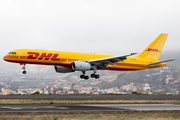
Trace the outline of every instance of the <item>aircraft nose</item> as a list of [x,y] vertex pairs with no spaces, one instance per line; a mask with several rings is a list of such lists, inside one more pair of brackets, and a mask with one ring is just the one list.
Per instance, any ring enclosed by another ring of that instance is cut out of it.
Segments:
[[7,60],[7,56],[6,54],[3,58],[3,60]]

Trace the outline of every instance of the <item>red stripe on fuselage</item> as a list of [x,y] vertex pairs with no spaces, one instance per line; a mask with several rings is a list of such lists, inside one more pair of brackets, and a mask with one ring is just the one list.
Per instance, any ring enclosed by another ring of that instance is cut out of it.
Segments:
[[20,56],[20,59],[24,59],[28,56]]
[[18,56],[16,55],[6,55],[5,58],[18,58]]
[[66,67],[71,67],[73,65],[69,64],[65,64],[57,63],[43,62],[35,62],[25,61],[21,61],[9,60],[5,60],[9,62],[20,63],[33,64],[46,65],[58,65]]

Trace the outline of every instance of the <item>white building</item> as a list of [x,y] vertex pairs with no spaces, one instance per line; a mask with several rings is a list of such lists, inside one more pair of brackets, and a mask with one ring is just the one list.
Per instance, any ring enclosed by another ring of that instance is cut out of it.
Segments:
[[145,83],[144,90],[144,91],[148,90],[152,89],[150,88],[148,83]]

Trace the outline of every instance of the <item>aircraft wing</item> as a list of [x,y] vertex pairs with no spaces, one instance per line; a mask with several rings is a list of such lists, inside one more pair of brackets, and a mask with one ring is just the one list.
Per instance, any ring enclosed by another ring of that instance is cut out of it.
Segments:
[[167,60],[154,63],[148,64],[150,67],[151,65],[151,67],[164,62],[174,61],[176,59],[169,59],[171,60]]
[[120,61],[123,62],[125,62],[122,60],[128,59],[125,57],[131,56],[136,54],[138,53],[130,53],[132,54],[121,56],[117,56],[105,58],[99,59],[88,60],[85,62],[88,62],[92,64],[93,65],[95,65],[101,68],[103,68],[107,66],[109,65],[107,64],[111,64],[115,65],[115,63]]

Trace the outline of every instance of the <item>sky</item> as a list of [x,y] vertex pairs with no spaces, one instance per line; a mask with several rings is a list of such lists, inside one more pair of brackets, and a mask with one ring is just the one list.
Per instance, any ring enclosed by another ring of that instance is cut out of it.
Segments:
[[2,59],[9,51],[21,48],[44,49],[65,51],[86,52],[92,52],[105,54],[124,55],[134,52],[140,53],[161,33],[168,33],[169,35],[163,50],[164,52],[172,50],[180,50],[180,33],[180,0],[0,0],[0,64],[5,63]]

